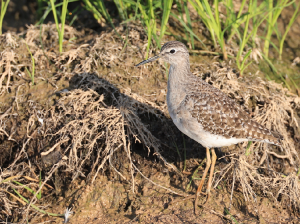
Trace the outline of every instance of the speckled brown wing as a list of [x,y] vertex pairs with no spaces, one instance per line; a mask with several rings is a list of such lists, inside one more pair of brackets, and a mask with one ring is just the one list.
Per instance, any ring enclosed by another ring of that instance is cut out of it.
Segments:
[[247,112],[246,112],[230,98],[220,91],[216,89],[217,91],[206,91],[195,94],[191,94],[187,95],[184,102],[186,109],[188,109],[194,119],[195,117],[202,126],[204,130],[213,134],[224,136],[226,138],[246,138],[250,140],[271,143],[277,145],[282,145],[278,140],[282,138],[280,134],[272,132],[252,119]]

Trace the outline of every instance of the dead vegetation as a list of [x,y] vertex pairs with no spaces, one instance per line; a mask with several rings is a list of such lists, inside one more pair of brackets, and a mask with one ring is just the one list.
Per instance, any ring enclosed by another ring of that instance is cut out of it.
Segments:
[[[146,36],[144,32],[139,26],[131,24],[128,31],[129,43],[125,48],[119,37],[113,32],[107,32],[87,40],[83,33],[67,27],[65,33],[65,52],[61,55],[52,47],[57,40],[55,25],[44,25],[40,28],[31,26],[27,30],[25,40],[34,56],[36,63],[36,86],[32,86],[24,68],[31,66],[30,57],[23,40],[12,34],[6,34],[2,36],[0,66],[2,73],[0,77],[1,108],[0,123],[0,142],[2,151],[0,181],[0,220],[20,221],[44,215],[31,205],[47,210],[46,201],[36,199],[37,193],[43,188],[43,195],[49,195],[53,187],[57,189],[55,174],[63,174],[65,178],[64,184],[68,186],[80,177],[90,184],[94,182],[99,174],[110,169],[119,175],[124,182],[132,184],[131,191],[138,192],[135,172],[140,172],[132,159],[132,145],[142,144],[148,151],[152,150],[168,169],[177,172],[177,178],[182,175],[168,158],[161,150],[162,146],[174,147],[168,139],[160,139],[149,130],[149,125],[143,121],[144,116],[166,126],[167,119],[166,104],[160,100],[160,94],[164,99],[163,85],[157,85],[157,89],[138,90],[132,87],[143,83],[143,77],[140,73],[148,75],[147,69],[137,70],[132,66],[142,58],[141,52],[145,52]],[[271,198],[274,202],[292,205],[295,210],[299,210],[299,178],[297,174],[299,163],[298,153],[299,113],[300,98],[275,82],[265,81],[259,77],[240,77],[227,65],[216,62],[209,65],[196,63],[192,64],[192,71],[233,98],[247,109],[255,119],[269,128],[280,133],[284,136],[282,148],[254,142],[248,148],[246,143],[230,149],[226,156],[230,162],[214,174],[215,187],[226,178],[229,191],[242,191],[246,200],[254,203],[259,195]],[[165,70],[164,64],[157,66],[149,65],[152,75],[161,74],[161,70]],[[127,156],[121,161],[115,160],[113,155],[121,151]],[[34,197],[15,181],[27,186],[35,190]],[[20,194],[30,199],[28,204],[13,191],[18,190]],[[123,38],[126,38],[124,27],[116,28]],[[173,194],[186,195],[181,189],[170,190]],[[126,163],[126,169],[118,170],[118,163]],[[39,98],[41,94],[45,94],[43,101]],[[39,185],[40,172],[43,181]],[[128,85],[133,80],[137,83]]]

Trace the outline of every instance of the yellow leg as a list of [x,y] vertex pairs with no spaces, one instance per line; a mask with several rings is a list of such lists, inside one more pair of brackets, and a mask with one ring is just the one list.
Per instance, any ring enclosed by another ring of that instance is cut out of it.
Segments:
[[206,148],[206,156],[207,160],[205,169],[201,180],[196,193],[195,203],[194,207],[195,211],[196,214],[196,210],[198,202],[198,198],[201,192],[202,192],[202,188],[204,184],[205,179],[207,175],[209,168],[211,164],[211,162],[209,148]]
[[206,203],[209,199],[210,195],[210,191],[212,184],[212,180],[214,171],[215,165],[217,158],[216,153],[215,155],[215,151],[212,147],[211,151],[212,155],[212,161],[210,169],[210,173],[209,177],[208,184],[206,192],[207,194],[207,198]]

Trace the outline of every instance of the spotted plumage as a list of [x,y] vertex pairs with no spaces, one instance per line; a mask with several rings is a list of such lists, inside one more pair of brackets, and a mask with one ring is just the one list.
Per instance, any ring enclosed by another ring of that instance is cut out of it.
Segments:
[[254,141],[259,141],[278,145],[282,144],[277,140],[283,138],[277,133],[272,132],[251,118],[248,113],[244,111],[242,107],[236,104],[234,100],[228,97],[218,89],[208,84],[201,79],[195,77],[192,85],[189,86],[185,99],[182,103],[191,114],[202,126],[204,130],[212,134],[220,135],[228,139],[232,138],[243,139]]

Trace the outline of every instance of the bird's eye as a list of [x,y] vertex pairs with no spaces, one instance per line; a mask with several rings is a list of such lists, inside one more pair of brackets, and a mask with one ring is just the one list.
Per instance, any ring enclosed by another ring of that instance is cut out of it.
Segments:
[[169,51],[171,52],[169,53],[174,54],[175,53],[175,49],[173,49]]

